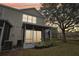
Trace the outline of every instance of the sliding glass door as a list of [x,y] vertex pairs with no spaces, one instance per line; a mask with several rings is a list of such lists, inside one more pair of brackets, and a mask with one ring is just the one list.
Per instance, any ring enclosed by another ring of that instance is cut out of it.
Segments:
[[25,33],[25,41],[23,42],[28,43],[32,43],[32,31],[30,30],[26,30]]
[[37,41],[35,42],[41,42],[41,31],[37,31]]
[[36,31],[30,30],[26,30],[25,33],[25,38],[24,43],[37,43],[41,41],[41,31]]

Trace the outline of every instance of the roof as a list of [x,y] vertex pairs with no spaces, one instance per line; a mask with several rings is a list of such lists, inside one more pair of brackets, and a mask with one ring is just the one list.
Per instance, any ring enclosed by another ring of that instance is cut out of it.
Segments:
[[[45,18],[39,11],[34,8],[28,8],[22,9],[18,9],[8,6],[1,4],[0,5],[0,6],[11,9],[12,10],[18,11],[29,15],[40,17]],[[33,14],[33,12],[34,12],[34,13]]]
[[13,10],[20,11],[18,9],[8,6],[0,4],[1,8],[2,7],[8,8]]
[[33,27],[35,27],[34,30],[36,29],[37,30],[41,29],[39,30],[46,29],[51,29],[52,27],[44,25],[39,24],[41,25],[37,24],[29,23],[23,22],[23,27],[22,25],[23,29],[26,25],[27,27],[25,28],[29,29],[33,29]]
[[0,3],[0,4],[12,7],[18,9],[31,8],[33,8],[40,9],[41,5],[40,3]]
[[27,14],[39,17],[46,18],[35,8],[27,8],[23,9],[20,9],[21,11],[26,13]]

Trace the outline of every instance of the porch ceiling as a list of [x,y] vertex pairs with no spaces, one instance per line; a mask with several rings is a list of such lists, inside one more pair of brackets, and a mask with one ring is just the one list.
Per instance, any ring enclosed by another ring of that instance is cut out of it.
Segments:
[[52,27],[49,26],[41,25],[30,23],[23,23],[23,28],[27,27],[26,28],[26,29],[35,30],[41,30],[50,29]]

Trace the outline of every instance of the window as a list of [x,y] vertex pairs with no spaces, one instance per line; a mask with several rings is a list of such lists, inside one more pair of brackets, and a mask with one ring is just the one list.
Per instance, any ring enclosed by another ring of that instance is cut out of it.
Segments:
[[37,31],[37,38],[36,42],[41,42],[41,31]]
[[34,31],[34,36],[33,34],[34,38],[33,39],[35,43],[37,40],[37,33],[38,32]]
[[32,21],[33,19],[33,23],[36,23],[36,17],[33,17]]
[[26,30],[25,35],[25,43],[32,43],[32,30]]
[[11,25],[9,23],[5,22],[5,26],[3,32],[2,44],[2,47],[5,43],[5,41],[9,40],[9,37]]
[[28,16],[28,22],[31,23],[32,23],[32,16]]
[[25,33],[25,41],[23,42],[27,43],[31,43],[36,42],[36,43],[41,41],[41,31],[36,31],[30,30],[26,30]]
[[23,22],[34,23],[36,23],[36,17],[24,14],[23,15]]
[[41,31],[34,31],[34,39],[33,37],[34,42],[37,42],[35,43],[40,42],[41,42]]
[[28,17],[27,19],[28,15],[23,14],[23,22],[27,22],[28,21]]

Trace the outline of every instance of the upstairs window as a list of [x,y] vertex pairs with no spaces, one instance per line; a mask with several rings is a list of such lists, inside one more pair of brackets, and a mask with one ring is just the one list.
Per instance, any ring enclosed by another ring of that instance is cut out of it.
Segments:
[[23,22],[33,23],[36,24],[36,17],[24,14],[23,15]]
[[32,16],[28,16],[28,22],[31,23],[32,23]]
[[23,22],[27,22],[27,21],[28,17],[27,19],[28,16],[24,14],[23,15]]
[[36,23],[36,17],[33,17],[33,23]]

